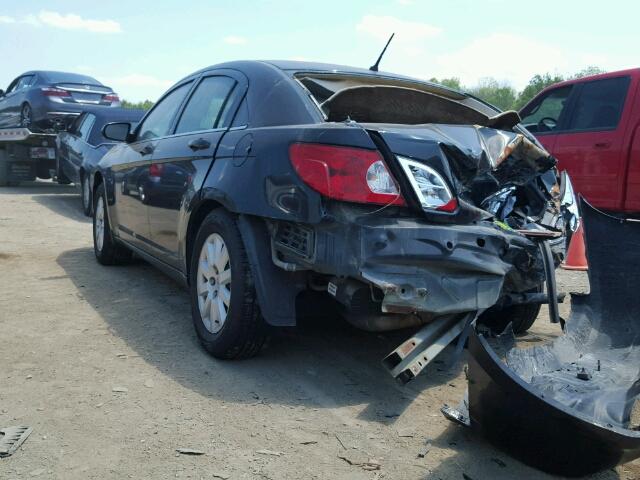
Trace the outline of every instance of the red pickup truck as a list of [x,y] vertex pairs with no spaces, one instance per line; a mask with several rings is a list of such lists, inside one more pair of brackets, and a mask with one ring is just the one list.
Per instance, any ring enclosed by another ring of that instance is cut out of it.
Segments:
[[535,135],[548,151],[559,160],[559,170],[567,170],[571,177],[574,188],[596,207],[608,211],[629,214],[640,214],[640,69],[630,69],[571,80],[552,85],[540,93],[523,108],[520,113],[524,126]]

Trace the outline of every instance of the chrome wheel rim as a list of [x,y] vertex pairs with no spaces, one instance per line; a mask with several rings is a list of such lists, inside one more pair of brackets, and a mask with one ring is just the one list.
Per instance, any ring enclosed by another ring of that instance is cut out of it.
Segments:
[[88,210],[90,205],[90,196],[89,183],[89,179],[85,178],[83,182],[84,185],[83,190],[83,199],[85,210]]
[[25,105],[22,110],[22,117],[21,122],[23,127],[29,127],[31,123],[31,110],[29,106]]
[[104,243],[105,215],[103,198],[99,197],[96,205],[95,220],[95,240],[96,246],[98,251],[102,251]]
[[200,252],[197,275],[197,290],[199,311],[205,328],[212,333],[218,333],[224,325],[228,315],[231,296],[231,268],[230,259],[227,247],[222,237],[216,233],[212,233],[205,241]]

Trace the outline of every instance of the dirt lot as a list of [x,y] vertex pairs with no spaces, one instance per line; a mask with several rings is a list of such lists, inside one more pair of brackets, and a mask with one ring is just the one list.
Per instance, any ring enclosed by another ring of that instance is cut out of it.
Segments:
[[[466,388],[461,365],[434,364],[410,386],[399,387],[382,368],[379,360],[402,341],[407,333],[380,335],[358,332],[331,318],[307,322],[274,338],[258,358],[239,362],[221,362],[209,357],[199,346],[191,324],[188,296],[180,287],[145,263],[123,267],[101,268],[93,258],[90,221],[81,214],[79,197],[73,188],[43,182],[0,191],[0,426],[31,425],[35,431],[14,456],[0,460],[0,478],[119,479],[128,478],[341,479],[538,479],[551,478],[525,466],[445,420],[438,412],[443,403],[456,404]],[[640,479],[640,462],[598,475],[598,479]],[[585,291],[585,275],[562,273],[559,280],[564,290]],[[559,332],[542,317],[527,340],[548,339]],[[177,454],[179,447],[204,451],[202,457]],[[379,462],[381,469],[369,471],[358,463]],[[433,446],[424,459],[417,457],[428,441]]]

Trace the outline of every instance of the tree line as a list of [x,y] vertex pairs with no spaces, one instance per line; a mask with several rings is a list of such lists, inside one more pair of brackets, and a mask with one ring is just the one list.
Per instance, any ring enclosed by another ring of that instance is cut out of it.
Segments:
[[568,76],[547,73],[534,75],[523,90],[519,92],[509,84],[505,82],[501,82],[491,77],[481,79],[477,85],[472,87],[465,87],[457,77],[438,79],[434,77],[428,81],[439,84],[457,90],[467,92],[503,110],[519,110],[545,88],[553,84],[570,79],[574,79],[597,74],[605,72],[601,68],[594,66],[589,66],[572,75]]
[[[566,77],[562,75],[546,73],[534,75],[523,90],[519,92],[508,83],[499,81],[491,77],[481,79],[477,85],[472,87],[467,87],[462,84],[459,78],[455,77],[438,79],[434,77],[428,81],[457,90],[469,93],[503,110],[519,110],[547,86],[566,80],[584,77],[605,72],[601,68],[594,66],[589,66],[572,75]],[[149,110],[155,104],[150,99],[138,102],[132,102],[122,99],[122,108]]]

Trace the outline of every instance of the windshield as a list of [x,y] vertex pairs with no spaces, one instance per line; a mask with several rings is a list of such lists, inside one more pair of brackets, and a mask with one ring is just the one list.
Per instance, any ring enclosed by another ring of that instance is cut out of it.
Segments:
[[85,84],[102,85],[99,81],[89,76],[79,74],[62,72],[44,72],[43,75],[49,82],[54,83],[70,83]]

